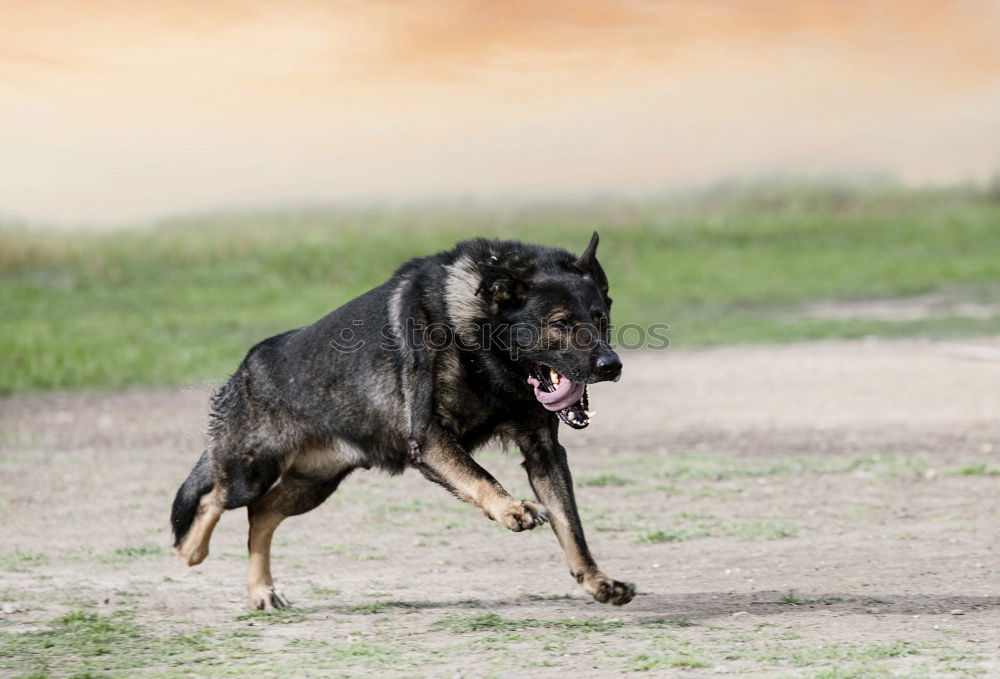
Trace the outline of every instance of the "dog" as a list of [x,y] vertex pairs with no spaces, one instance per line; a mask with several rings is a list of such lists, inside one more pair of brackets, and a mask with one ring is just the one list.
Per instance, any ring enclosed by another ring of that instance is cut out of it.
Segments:
[[[579,258],[562,249],[513,241],[477,239],[460,242],[453,249],[408,261],[385,283],[353,299],[311,325],[266,339],[252,348],[232,376],[212,397],[206,449],[174,497],[171,519],[176,553],[192,567],[207,558],[212,531],[224,511],[247,506],[249,522],[248,593],[254,609],[287,607],[289,601],[273,587],[269,550],[275,529],[285,518],[308,512],[323,503],[354,470],[375,468],[395,475],[411,467],[515,533],[550,522],[565,553],[570,572],[582,588],[600,602],[623,606],[635,596],[635,586],[604,575],[589,552],[576,505],[566,453],[557,436],[560,423],[577,430],[589,425],[588,383],[619,379],[623,364],[609,343],[611,301],[607,277],[596,257],[597,232]],[[474,451],[495,438],[518,447],[537,501],[515,499],[472,457]]]

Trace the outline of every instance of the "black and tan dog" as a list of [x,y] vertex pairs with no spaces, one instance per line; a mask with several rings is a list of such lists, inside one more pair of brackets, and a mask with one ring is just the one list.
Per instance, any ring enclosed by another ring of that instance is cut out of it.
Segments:
[[[176,495],[171,515],[177,553],[191,566],[205,560],[212,531],[223,510],[249,507],[249,592],[252,605],[263,609],[288,605],[273,587],[269,549],[274,531],[284,519],[319,506],[353,470],[374,468],[397,474],[411,466],[513,532],[551,522],[574,577],[598,601],[622,605],[634,598],[634,586],[605,576],[589,553],[577,509],[566,454],[556,435],[560,421],[575,429],[589,424],[587,383],[619,379],[622,362],[608,344],[610,300],[606,276],[596,256],[597,233],[579,258],[563,250],[511,241],[472,240],[460,243],[451,250],[409,261],[387,282],[340,307],[312,325],[267,339],[252,348],[233,376],[213,397],[207,448]],[[541,504],[512,497],[470,454],[497,437],[520,447],[532,488]]]

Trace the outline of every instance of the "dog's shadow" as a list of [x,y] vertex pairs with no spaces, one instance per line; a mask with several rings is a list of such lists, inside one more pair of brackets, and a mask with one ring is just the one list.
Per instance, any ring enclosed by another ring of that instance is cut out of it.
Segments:
[[630,604],[621,608],[600,604],[582,595],[542,596],[526,596],[490,599],[472,598],[448,600],[386,600],[356,605],[336,604],[316,606],[314,610],[344,615],[361,615],[426,610],[438,610],[471,615],[491,613],[515,619],[535,615],[553,616],[587,614],[602,618],[626,619],[633,624],[692,624],[711,619],[746,615],[771,617],[822,611],[844,614],[946,615],[954,612],[969,613],[1000,608],[1000,596],[910,594],[844,593],[816,595],[782,591],[761,591],[748,593],[706,592],[674,594],[640,593]]

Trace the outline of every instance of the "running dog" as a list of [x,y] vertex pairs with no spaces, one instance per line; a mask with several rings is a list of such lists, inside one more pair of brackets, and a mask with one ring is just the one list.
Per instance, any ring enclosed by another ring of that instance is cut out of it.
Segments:
[[[609,282],[596,257],[597,232],[579,258],[564,250],[512,241],[476,239],[458,243],[453,249],[408,261],[385,283],[348,302],[311,325],[266,339],[251,349],[233,376],[213,395],[206,449],[173,501],[172,517],[175,551],[192,567],[206,558],[213,529],[225,509],[249,508],[249,595],[253,608],[268,609],[289,605],[273,586],[269,548],[276,528],[285,518],[308,512],[323,503],[353,470],[374,468],[397,475],[410,466],[513,532],[528,530],[550,522],[565,553],[572,577],[599,602],[624,605],[634,597],[634,585],[605,576],[589,553],[577,508],[566,453],[558,438],[559,423],[578,430],[590,424],[587,384],[620,378],[621,360],[609,345]],[[496,438],[519,447],[537,502],[513,498],[471,455],[477,449]]]

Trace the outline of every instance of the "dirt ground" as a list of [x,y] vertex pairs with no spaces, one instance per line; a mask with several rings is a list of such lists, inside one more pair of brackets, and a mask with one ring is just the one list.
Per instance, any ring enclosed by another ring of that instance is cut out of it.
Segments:
[[[279,528],[274,553],[276,579],[296,607],[274,614],[248,614],[244,587],[246,518],[241,510],[223,516],[205,564],[189,570],[170,551],[167,519],[172,495],[200,453],[210,384],[188,389],[137,389],[119,393],[22,396],[0,400],[0,674],[15,676],[358,676],[614,676],[626,670],[668,676],[828,677],[1000,676],[1000,361],[992,360],[1000,340],[971,342],[875,341],[668,351],[626,356],[622,382],[592,389],[593,424],[584,432],[564,431],[592,550],[607,574],[636,583],[639,593],[631,604],[615,609],[588,600],[569,575],[550,528],[517,534],[507,532],[412,472],[393,479],[373,473],[356,474],[322,507]],[[480,459],[517,496],[532,497],[516,454],[492,451]]]

